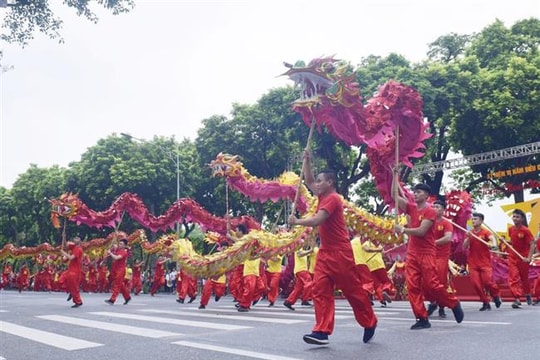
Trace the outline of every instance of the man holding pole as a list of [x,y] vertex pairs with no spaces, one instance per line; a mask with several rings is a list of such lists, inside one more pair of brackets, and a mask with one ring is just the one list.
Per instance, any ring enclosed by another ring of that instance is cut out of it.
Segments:
[[472,224],[473,228],[467,235],[463,244],[464,249],[469,250],[467,261],[468,265],[470,279],[474,289],[480,298],[483,304],[479,311],[492,310],[485,290],[490,294],[497,308],[501,307],[500,291],[498,285],[492,280],[492,269],[490,247],[498,249],[495,238],[487,229],[482,228],[484,220],[484,215],[480,213],[473,213],[472,218]]
[[60,251],[63,257],[67,259],[69,262],[68,268],[64,276],[66,286],[69,293],[69,298],[73,300],[74,304],[71,308],[76,308],[83,305],[82,299],[80,293],[80,281],[82,265],[83,252],[80,237],[77,236],[73,238],[73,243],[68,244],[68,247],[71,251],[71,253],[66,252],[63,248]]
[[290,225],[297,225],[313,227],[318,226],[320,241],[320,246],[315,269],[312,292],[316,322],[311,334],[304,335],[303,340],[309,344],[324,345],[329,344],[328,335],[333,333],[335,317],[335,309],[334,288],[341,289],[352,308],[357,321],[364,329],[363,342],[367,343],[374,335],[377,324],[377,319],[373,311],[367,292],[362,289],[362,283],[358,274],[355,263],[343,212],[343,202],[337,191],[337,178],[335,172],[327,170],[320,173],[315,178],[312,172],[310,154],[306,146],[302,171],[306,185],[314,193],[318,195],[318,203],[315,215],[305,218],[299,219],[295,217],[294,213],[289,216],[288,221]]
[[392,195],[396,201],[400,210],[406,213],[410,219],[408,227],[396,224],[395,231],[399,234],[407,234],[409,238],[405,271],[409,300],[417,322],[411,326],[411,330],[430,328],[427,311],[424,304],[423,290],[429,292],[439,306],[452,308],[456,322],[460,324],[465,316],[459,301],[454,294],[448,293],[445,287],[440,282],[437,276],[435,261],[436,253],[433,225],[436,219],[436,212],[427,202],[432,189],[426,184],[417,184],[413,189],[414,203],[409,203],[407,199],[402,193],[399,183],[398,174],[399,168],[395,166],[392,187]]

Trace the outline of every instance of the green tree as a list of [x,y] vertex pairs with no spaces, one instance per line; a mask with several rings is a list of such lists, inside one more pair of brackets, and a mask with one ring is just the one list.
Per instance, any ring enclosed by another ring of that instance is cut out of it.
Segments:
[[[54,10],[49,1],[45,0],[16,0],[14,4],[9,6],[4,17],[2,28],[8,31],[0,35],[0,39],[9,43],[16,43],[22,46],[26,46],[34,37],[36,32],[40,32],[52,39],[57,39],[61,42],[63,42],[60,32],[62,27],[62,20],[55,14]],[[91,8],[92,3],[98,4],[109,10],[114,14],[118,14],[130,11],[134,6],[134,0],[98,0],[94,1],[84,0],[64,0],[63,4],[75,10],[79,16],[83,16],[90,21],[96,23],[98,18]]]

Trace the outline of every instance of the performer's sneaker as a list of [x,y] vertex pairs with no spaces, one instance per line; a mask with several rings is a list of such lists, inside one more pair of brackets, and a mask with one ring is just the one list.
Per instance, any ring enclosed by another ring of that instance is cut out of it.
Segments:
[[311,307],[314,305],[308,301],[302,301],[301,305],[303,306],[307,306]]
[[392,299],[388,293],[387,291],[383,291],[382,294],[383,298],[385,299],[387,303],[392,303]]
[[215,301],[218,302],[219,301],[221,297],[219,296],[215,296]]
[[114,302],[109,299],[105,299],[107,300],[104,300],[104,302],[110,304],[110,305],[114,305]]
[[452,309],[455,319],[457,323],[461,323],[462,322],[464,318],[464,314],[463,310],[459,301],[458,301],[456,306],[453,308]]
[[259,299],[255,300],[252,301],[252,306],[255,306],[259,301]]
[[478,310],[481,311],[487,311],[491,310],[491,307],[489,303],[484,303],[482,307]]
[[67,301],[68,301],[72,300],[72,296],[73,295],[69,294],[66,300]]
[[71,308],[77,308],[83,305],[83,303],[77,303],[73,305],[72,304]]
[[179,298],[175,300],[177,301],[176,302],[183,304],[184,303],[184,299],[183,298]]
[[197,308],[200,309],[205,309],[205,305],[201,305]]
[[295,309],[292,305],[292,304],[287,301],[286,301],[282,304],[286,307],[289,308],[289,309],[294,311]]
[[443,319],[447,317],[447,316],[444,310],[444,307],[439,307],[439,312],[438,310],[439,316],[439,318],[443,318]]
[[239,306],[237,309],[238,312],[249,312],[250,310],[250,309],[245,307]]
[[312,332],[311,334],[307,334],[303,336],[303,340],[307,343],[317,345],[325,345],[329,344],[328,335],[328,334],[320,332]]
[[273,307],[274,306],[274,302],[270,302],[268,306],[269,307]]
[[502,303],[501,298],[498,296],[497,296],[493,298],[493,300],[495,304],[496,308],[500,308],[500,307]]
[[426,318],[421,318],[417,320],[415,324],[413,324],[410,328],[411,330],[426,329],[431,327],[431,324],[430,324],[428,319]]
[[363,342],[366,343],[370,341],[373,337],[375,333],[376,326],[374,326],[370,328],[365,328],[364,331],[363,338]]
[[131,300],[131,296],[130,298],[126,299],[123,304],[123,305],[127,305]]
[[532,305],[532,297],[529,293],[528,295],[527,293],[526,298],[527,305],[530,305],[528,306]]
[[384,300],[382,300],[380,301],[381,307],[386,308],[387,306],[387,302]]
[[192,302],[196,299],[196,295],[192,297],[191,296],[188,302],[189,303],[194,303]]
[[540,305],[540,299],[538,299],[532,303],[533,306]]
[[427,315],[430,316],[433,314],[438,307],[439,306],[435,303],[430,303],[428,306],[427,311]]
[[516,309],[520,309],[521,307],[521,301],[520,303],[519,299],[514,299],[516,300],[512,303],[511,307],[512,305],[512,308]]

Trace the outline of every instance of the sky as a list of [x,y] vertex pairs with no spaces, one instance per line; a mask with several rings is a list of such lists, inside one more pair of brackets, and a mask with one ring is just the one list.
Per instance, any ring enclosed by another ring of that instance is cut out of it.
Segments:
[[67,166],[98,141],[114,133],[128,133],[137,138],[148,139],[158,136],[195,139],[202,120],[213,115],[229,116],[233,103],[253,104],[270,89],[292,84],[287,78],[278,76],[286,70],[282,62],[308,61],[323,55],[334,55],[355,65],[368,55],[386,56],[393,51],[414,62],[425,59],[429,43],[448,33],[469,34],[478,32],[498,19],[509,27],[519,20],[540,16],[540,0],[365,0],[361,1],[325,0],[151,1],[135,0],[136,6],[130,13],[114,16],[96,6],[99,22],[95,24],[77,16],[73,10],[61,5],[62,1],[52,1],[54,10],[63,21],[63,44],[39,35],[24,49],[11,45],[4,46],[3,64],[14,68],[0,75],[0,186],[10,188],[19,175],[35,164],[40,167]]

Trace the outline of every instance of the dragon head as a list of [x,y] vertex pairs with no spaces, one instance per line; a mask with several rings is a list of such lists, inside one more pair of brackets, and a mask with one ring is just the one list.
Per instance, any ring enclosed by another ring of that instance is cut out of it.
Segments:
[[345,106],[351,104],[350,97],[357,99],[359,95],[359,88],[355,76],[353,67],[347,62],[329,57],[312,59],[306,67],[304,61],[298,61],[293,65],[286,63],[283,64],[290,69],[281,76],[287,76],[295,82],[295,87],[300,88],[302,97],[294,102],[293,109],[305,108],[326,103],[338,103]]
[[211,161],[209,165],[212,170],[212,176],[228,177],[232,177],[241,175],[242,169],[242,164],[239,160],[239,156],[235,155],[225,154],[220,152],[216,157],[216,159]]
[[81,201],[77,194],[68,193],[64,193],[58,198],[49,200],[52,208],[51,213],[51,220],[55,228],[60,228],[60,223],[59,218],[64,217],[69,218],[75,216],[80,208]]

